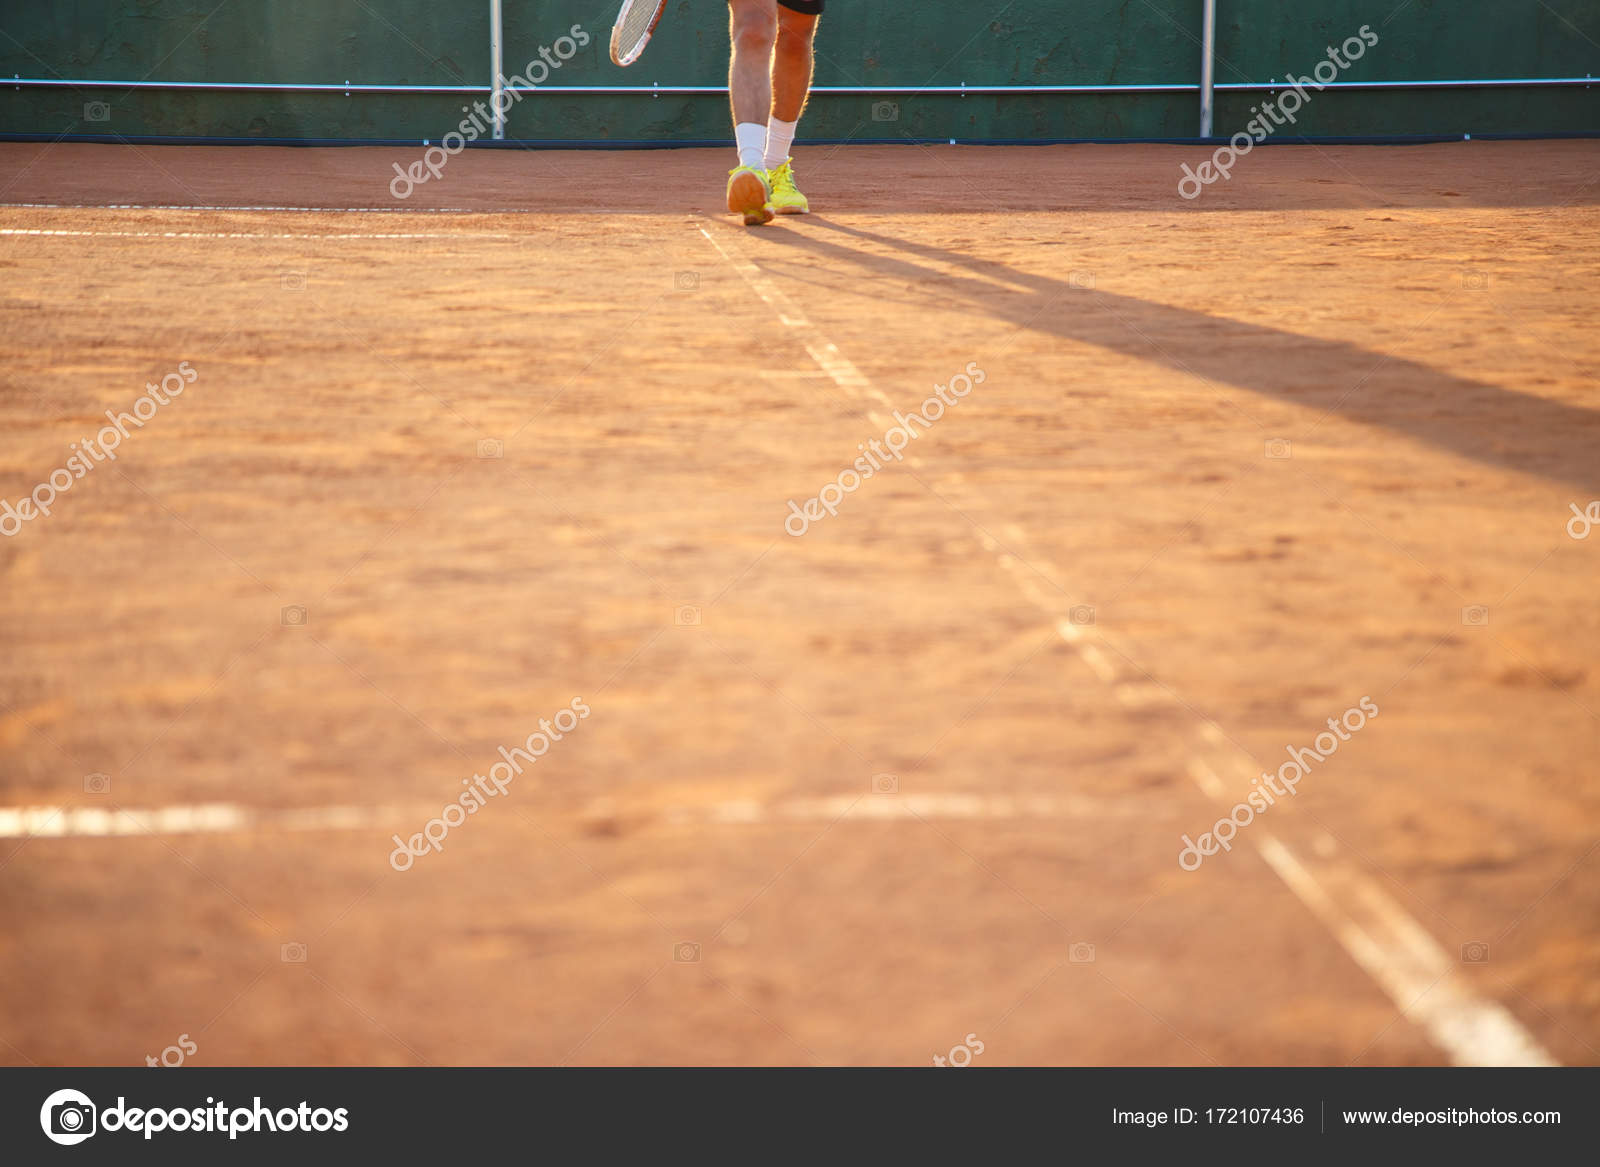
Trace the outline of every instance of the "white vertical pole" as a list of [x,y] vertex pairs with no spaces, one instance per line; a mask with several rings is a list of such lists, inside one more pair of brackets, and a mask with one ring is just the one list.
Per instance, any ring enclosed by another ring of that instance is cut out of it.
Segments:
[[1216,0],[1204,0],[1203,11],[1203,38],[1201,84],[1200,136],[1207,139],[1213,135],[1214,113],[1214,78],[1216,23]]
[[491,102],[493,117],[493,139],[503,141],[505,134],[505,115],[501,110],[500,98],[503,88],[502,49],[502,0],[490,0],[492,93]]

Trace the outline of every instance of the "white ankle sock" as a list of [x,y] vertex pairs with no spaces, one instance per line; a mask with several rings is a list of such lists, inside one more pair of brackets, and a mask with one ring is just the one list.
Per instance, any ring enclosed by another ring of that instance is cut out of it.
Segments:
[[766,128],[765,147],[765,167],[769,170],[775,169],[788,159],[798,123],[781,120],[773,117]]
[[737,123],[736,128],[736,140],[740,165],[751,167],[757,170],[764,170],[764,156],[767,133],[767,126],[755,123]]

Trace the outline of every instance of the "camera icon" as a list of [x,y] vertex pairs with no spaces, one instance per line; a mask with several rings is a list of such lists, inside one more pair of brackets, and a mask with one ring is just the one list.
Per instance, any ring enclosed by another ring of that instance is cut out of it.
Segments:
[[282,290],[298,292],[306,290],[307,284],[307,274],[302,271],[291,271],[282,273],[280,280]]
[[1461,962],[1466,963],[1487,963],[1490,958],[1490,949],[1488,943],[1474,941],[1463,944],[1461,951]]
[[1096,607],[1089,605],[1078,605],[1071,608],[1069,612],[1070,624],[1078,626],[1091,626],[1096,624]]
[[680,271],[675,274],[674,285],[677,290],[697,290],[700,285],[700,273],[696,271]]
[[1489,277],[1487,273],[1475,270],[1467,270],[1462,277],[1462,285],[1465,290],[1485,290],[1489,283]]
[[45,1101],[40,1113],[41,1125],[46,1135],[52,1142],[63,1145],[74,1145],[94,1135],[97,1129],[97,1114],[95,1105],[87,1096],[75,1090],[67,1089],[54,1092]]
[[871,789],[874,794],[885,795],[898,793],[898,781],[895,775],[884,773],[873,776],[871,783]]
[[1472,605],[1462,609],[1462,622],[1465,627],[1486,627],[1489,623],[1489,608],[1482,605]]
[[476,447],[476,457],[481,460],[503,459],[504,445],[503,440],[487,438],[478,440]]
[[95,772],[85,776],[83,786],[85,793],[100,795],[109,793],[111,788],[111,779],[109,775],[99,772]]
[[701,944],[692,942],[680,942],[675,945],[673,951],[673,960],[678,963],[698,963],[701,959]]
[[1096,286],[1096,278],[1092,272],[1084,271],[1072,271],[1069,275],[1069,287],[1078,290],[1093,290]]
[[111,117],[111,108],[108,103],[96,101],[84,103],[83,110],[83,121],[93,123],[101,123],[108,122]]
[[281,608],[281,624],[286,627],[304,627],[307,623],[308,613],[305,607],[297,605],[292,605]]
[[1069,953],[1069,959],[1071,963],[1094,963],[1096,958],[1096,949],[1093,943],[1080,942],[1071,946]]
[[676,608],[674,616],[675,625],[689,627],[701,626],[701,611],[698,607],[690,605],[684,605]]
[[1266,441],[1264,447],[1264,454],[1267,459],[1278,460],[1286,460],[1292,457],[1292,445],[1289,439],[1278,438]]
[[305,943],[293,942],[281,944],[280,951],[280,960],[285,963],[306,963],[308,952]]
[[878,122],[896,122],[900,120],[900,105],[893,102],[881,101],[873,104],[871,110],[872,120]]

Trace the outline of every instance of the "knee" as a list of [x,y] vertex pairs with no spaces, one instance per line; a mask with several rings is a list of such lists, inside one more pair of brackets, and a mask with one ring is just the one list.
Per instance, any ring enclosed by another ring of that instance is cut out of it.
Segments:
[[801,59],[808,58],[812,52],[812,38],[804,33],[795,33],[781,27],[776,40],[776,52],[781,57]]
[[735,8],[732,25],[732,39],[736,53],[770,54],[777,38],[777,20],[770,8],[764,5],[745,5]]
[[779,15],[776,44],[779,54],[802,56],[810,54],[817,21],[816,17],[795,13],[787,9],[781,9]]

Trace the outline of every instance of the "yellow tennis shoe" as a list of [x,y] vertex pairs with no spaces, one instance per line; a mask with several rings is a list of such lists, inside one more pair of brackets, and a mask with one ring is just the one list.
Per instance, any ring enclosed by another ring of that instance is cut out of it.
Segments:
[[771,188],[770,205],[777,214],[809,214],[809,202],[805,195],[798,190],[795,184],[791,158],[787,158],[780,166],[767,172],[767,178]]
[[727,189],[727,207],[730,212],[741,215],[746,226],[760,225],[773,220],[774,210],[770,203],[772,189],[765,172],[748,166],[739,166],[730,171]]

